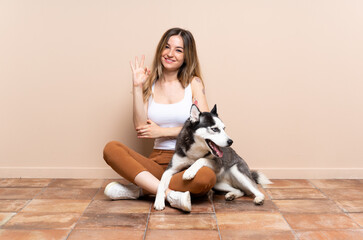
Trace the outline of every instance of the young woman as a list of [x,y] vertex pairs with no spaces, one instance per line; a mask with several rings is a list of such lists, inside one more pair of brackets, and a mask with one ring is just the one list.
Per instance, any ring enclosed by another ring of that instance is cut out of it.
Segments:
[[[110,199],[136,199],[144,194],[156,194],[159,182],[163,173],[174,153],[176,138],[185,122],[189,117],[192,103],[197,104],[201,111],[209,111],[206,99],[203,82],[201,78],[199,63],[194,38],[189,31],[178,28],[172,28],[164,33],[157,47],[151,70],[144,68],[144,55],[140,62],[135,57],[135,63],[130,62],[133,75],[133,119],[138,138],[155,138],[154,148],[149,158],[144,157],[121,143],[113,141],[106,145],[104,151],[104,159],[117,173],[134,184],[124,185],[117,182],[113,182],[107,185],[104,192]],[[216,181],[215,173],[207,167],[203,167],[192,180],[186,181],[182,179],[183,172],[174,175],[166,192],[167,200],[171,206],[187,211],[191,210],[190,193],[197,195],[204,195],[213,187]]]

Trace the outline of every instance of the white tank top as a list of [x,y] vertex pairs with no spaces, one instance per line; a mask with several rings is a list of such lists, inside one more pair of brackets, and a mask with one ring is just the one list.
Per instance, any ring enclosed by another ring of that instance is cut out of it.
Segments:
[[[190,114],[190,110],[192,105],[192,94],[191,85],[189,84],[184,90],[184,98],[180,101],[176,103],[172,104],[162,104],[156,103],[153,99],[152,94],[149,98],[148,107],[148,118],[154,122],[161,127],[180,127],[184,125],[185,121],[189,118]],[[154,149],[175,150],[176,138],[156,138],[154,144]],[[154,94],[154,83],[152,87],[152,91]]]

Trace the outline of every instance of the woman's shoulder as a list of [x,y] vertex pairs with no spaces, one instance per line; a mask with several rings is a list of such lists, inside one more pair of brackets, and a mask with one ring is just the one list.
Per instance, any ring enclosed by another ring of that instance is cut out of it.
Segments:
[[204,88],[204,83],[201,78],[200,78],[196,76],[194,76],[191,81],[191,84],[190,84],[193,91],[194,93],[194,91],[203,90]]
[[195,77],[192,77],[191,84],[200,83],[198,84],[203,84],[203,82],[201,78],[197,76],[193,76]]

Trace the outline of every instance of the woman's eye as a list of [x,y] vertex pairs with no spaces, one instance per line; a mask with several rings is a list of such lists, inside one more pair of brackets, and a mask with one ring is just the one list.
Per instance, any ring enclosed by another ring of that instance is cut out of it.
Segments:
[[176,51],[182,53],[182,50],[178,50]]
[[164,47],[168,49],[169,47],[170,46],[166,46]]

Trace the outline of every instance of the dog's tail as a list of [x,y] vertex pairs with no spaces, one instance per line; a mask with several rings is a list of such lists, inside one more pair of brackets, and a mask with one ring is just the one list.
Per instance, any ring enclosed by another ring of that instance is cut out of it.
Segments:
[[251,171],[252,177],[254,181],[258,184],[265,185],[272,184],[272,183],[263,173],[256,171]]

